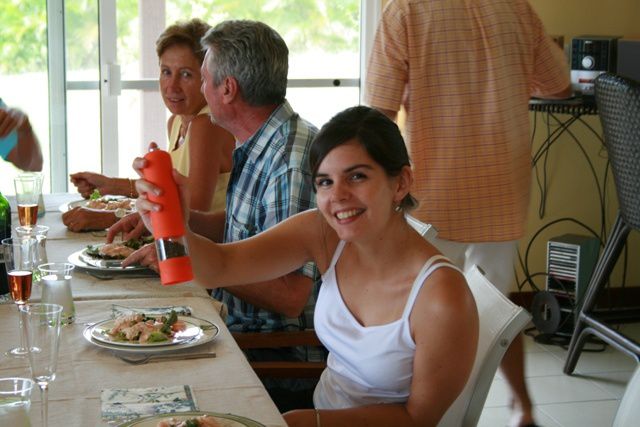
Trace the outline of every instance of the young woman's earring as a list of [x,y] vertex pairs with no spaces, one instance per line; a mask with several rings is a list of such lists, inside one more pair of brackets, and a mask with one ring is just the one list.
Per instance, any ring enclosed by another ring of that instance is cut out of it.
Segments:
[[402,210],[402,206],[399,204],[395,206],[394,211],[397,212],[401,212]]

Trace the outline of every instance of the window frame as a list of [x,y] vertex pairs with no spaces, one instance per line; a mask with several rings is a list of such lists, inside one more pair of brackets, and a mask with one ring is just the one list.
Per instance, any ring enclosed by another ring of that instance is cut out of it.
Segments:
[[[116,0],[99,0],[100,81],[66,81],[64,26],[64,0],[47,0],[48,37],[49,87],[49,97],[51,164],[51,192],[67,192],[68,179],[67,156],[67,129],[66,90],[100,90],[101,150],[101,173],[111,176],[121,176],[118,164],[118,97],[122,90],[159,90],[156,78],[121,80],[120,69],[117,61]],[[364,77],[366,72],[366,62],[370,53],[381,10],[381,0],[361,0],[360,43],[360,75],[358,79],[290,79],[287,86],[291,88],[346,87],[359,87],[361,103],[363,98]],[[164,2],[141,0],[140,8],[153,7],[156,16],[161,2],[162,4],[160,13],[164,13]],[[110,126],[102,126],[107,122]]]

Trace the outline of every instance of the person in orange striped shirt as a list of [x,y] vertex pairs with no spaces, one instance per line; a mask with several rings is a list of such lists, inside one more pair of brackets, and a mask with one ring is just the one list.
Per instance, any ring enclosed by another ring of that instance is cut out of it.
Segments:
[[[524,235],[531,183],[531,153],[528,102],[531,96],[550,98],[565,98],[571,95],[568,63],[562,51],[545,32],[542,22],[526,0],[390,0],[384,10],[367,69],[365,102],[395,119],[402,105],[406,111],[405,137],[413,163],[416,198],[422,203],[413,214],[422,221],[433,224],[438,231],[436,246],[456,264],[467,271],[473,264],[479,265],[498,288],[506,294],[514,282],[513,268],[517,252],[517,241]],[[522,338],[516,339],[503,360],[502,369],[513,393],[512,426],[535,425],[524,377]]]

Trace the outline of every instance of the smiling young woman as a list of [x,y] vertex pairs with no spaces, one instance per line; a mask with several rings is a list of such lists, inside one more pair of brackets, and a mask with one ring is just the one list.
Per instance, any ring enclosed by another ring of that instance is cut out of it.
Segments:
[[[474,300],[462,274],[406,222],[405,212],[417,204],[410,194],[412,175],[407,151],[397,126],[383,114],[367,107],[354,107],[339,113],[321,129],[312,144],[310,162],[319,209],[302,212],[251,238],[242,241],[221,245],[188,231],[188,239],[195,276],[209,286],[217,287],[264,281],[281,276],[311,261],[315,262],[323,279],[315,310],[314,324],[318,336],[329,351],[327,366],[314,393],[315,410],[298,410],[285,413],[289,426],[314,426],[320,417],[322,424],[335,426],[368,425],[435,426],[465,385],[474,361],[478,336],[478,318]],[[143,197],[136,203],[143,220],[156,206]],[[155,191],[154,185],[139,179],[137,189],[143,193]],[[178,179],[181,191],[186,191],[185,179]]]

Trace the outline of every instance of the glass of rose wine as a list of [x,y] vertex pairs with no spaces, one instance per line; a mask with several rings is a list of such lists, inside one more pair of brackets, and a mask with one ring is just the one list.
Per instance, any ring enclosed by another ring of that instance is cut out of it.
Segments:
[[[36,267],[37,259],[37,248],[38,242],[35,237],[10,238],[3,239],[1,243],[9,284],[9,290],[13,300],[17,307],[27,303],[31,295],[33,272]],[[28,354],[28,350],[24,345],[24,340],[22,332],[22,321],[19,315],[20,347],[13,348],[7,351],[7,356],[19,357],[23,357]]]
[[39,174],[21,174],[14,178],[14,182],[18,212],[19,221],[22,226],[31,227],[35,225],[37,221],[38,209],[38,200],[41,193],[42,183],[42,176]]

